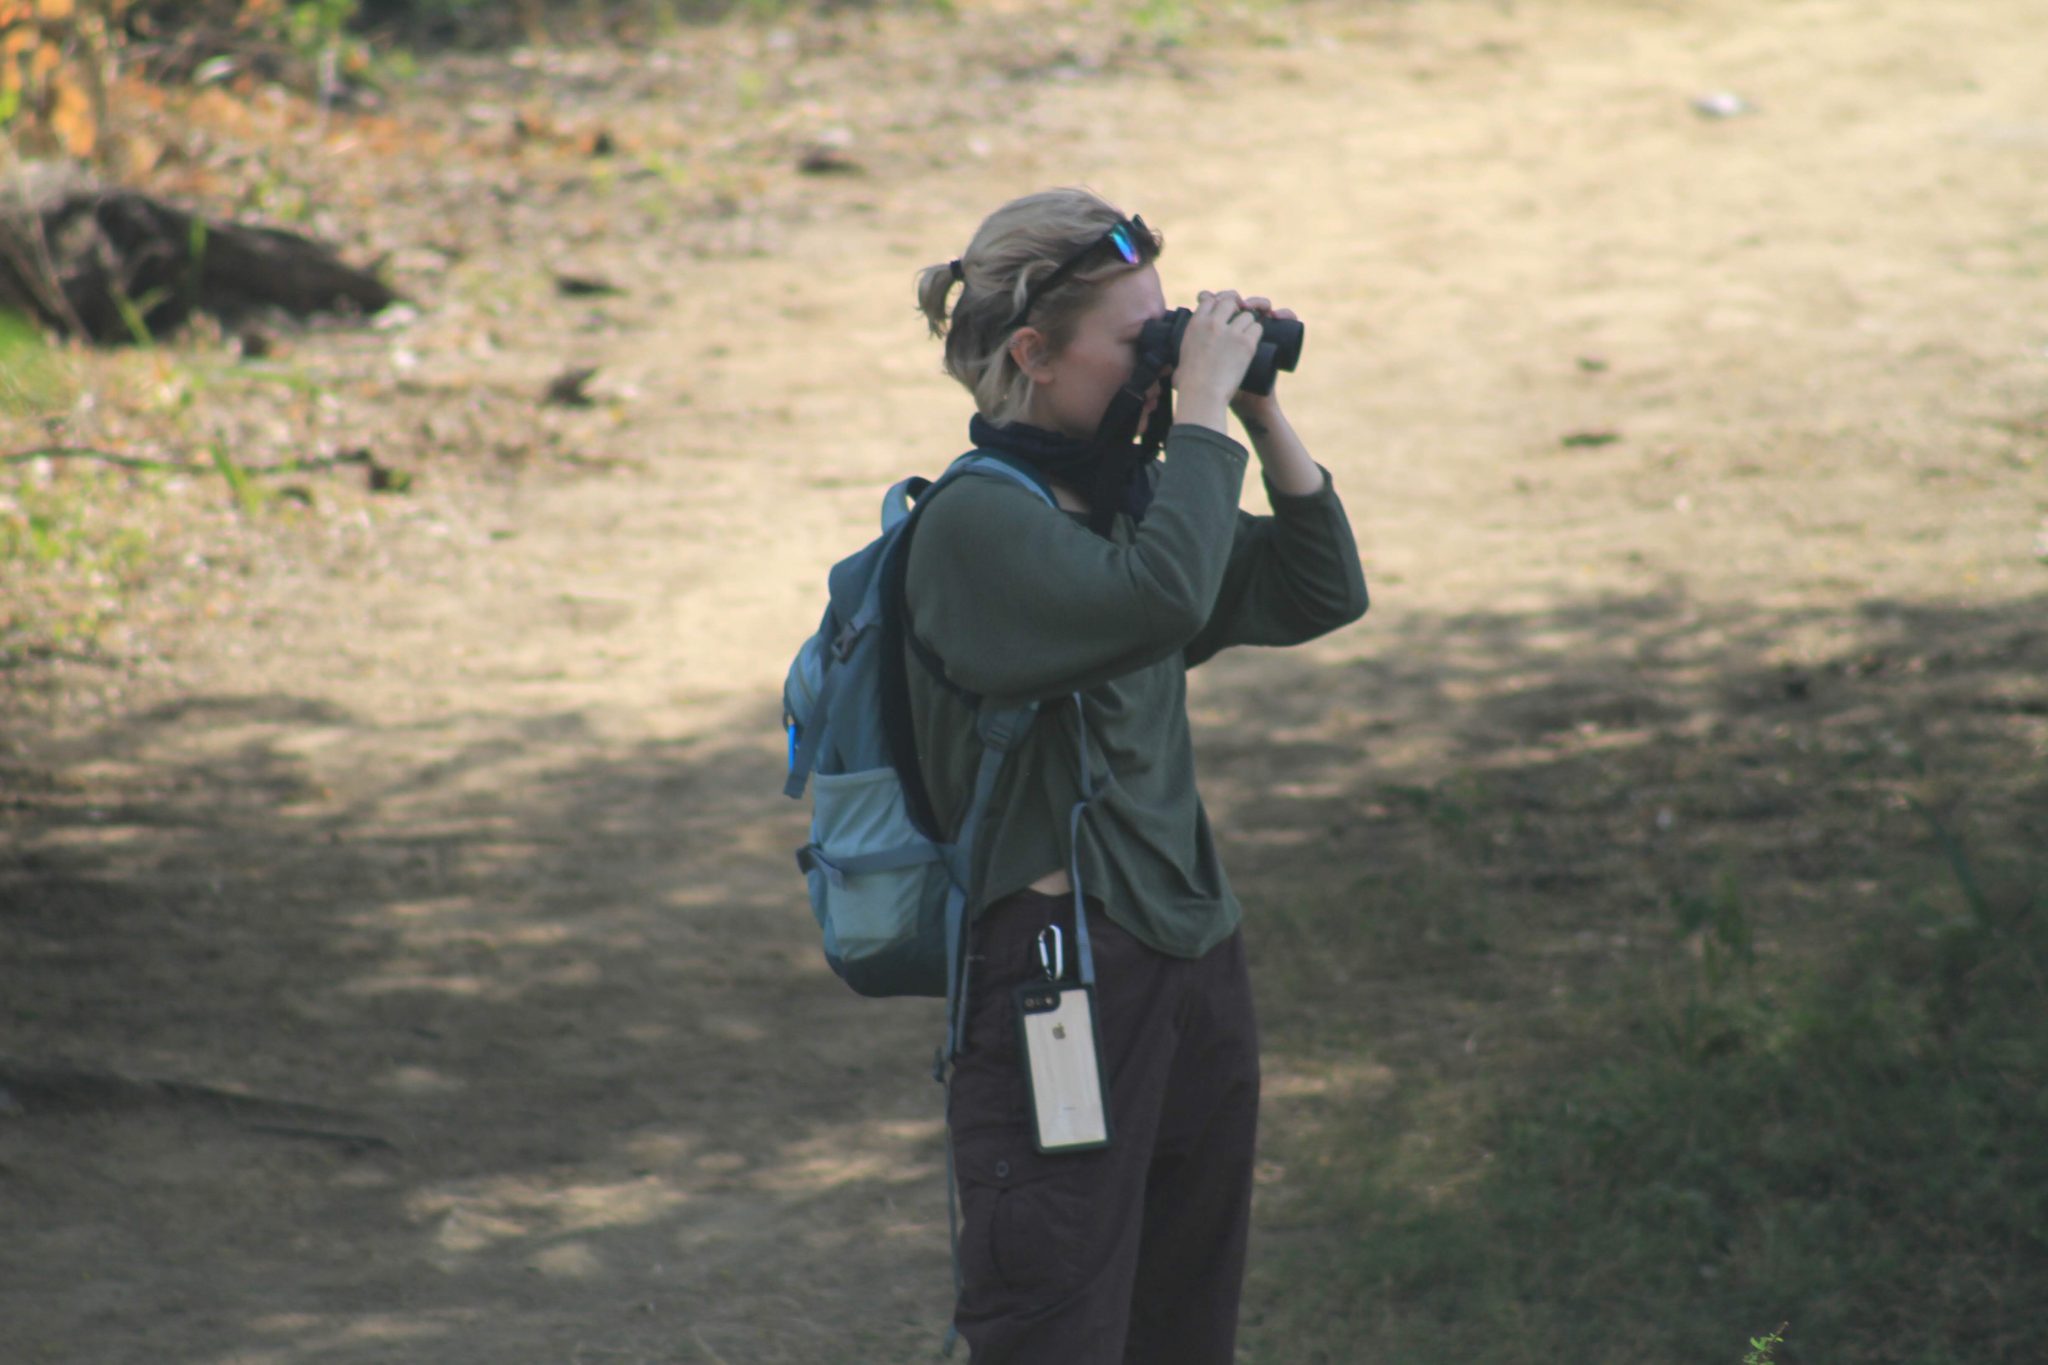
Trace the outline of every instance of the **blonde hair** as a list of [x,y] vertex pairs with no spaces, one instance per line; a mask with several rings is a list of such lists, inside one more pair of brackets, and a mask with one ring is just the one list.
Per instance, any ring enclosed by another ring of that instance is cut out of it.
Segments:
[[[945,337],[945,370],[972,393],[981,414],[997,426],[1021,419],[1031,397],[1031,382],[1010,354],[1011,342],[1024,324],[1011,325],[1029,296],[1032,285],[1099,240],[1123,217],[1119,210],[1084,188],[1060,188],[1027,195],[1003,205],[985,219],[959,260],[927,267],[919,273],[915,293],[932,335]],[[1076,321],[1094,299],[1098,285],[1136,268],[1109,252],[1104,263],[1074,272],[1052,289],[1031,301],[1030,325],[1044,335],[1054,355],[1070,341]],[[947,303],[956,279],[965,285],[949,317]],[[1152,234],[1151,256],[1164,244]]]

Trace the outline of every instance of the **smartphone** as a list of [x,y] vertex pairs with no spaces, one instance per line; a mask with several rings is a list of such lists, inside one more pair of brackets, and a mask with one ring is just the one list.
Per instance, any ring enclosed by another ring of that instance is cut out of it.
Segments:
[[1018,987],[1015,994],[1025,1069],[1033,1110],[1035,1144],[1039,1152],[1049,1154],[1102,1148],[1110,1142],[1108,1111],[1098,1047],[1092,986],[1039,982]]

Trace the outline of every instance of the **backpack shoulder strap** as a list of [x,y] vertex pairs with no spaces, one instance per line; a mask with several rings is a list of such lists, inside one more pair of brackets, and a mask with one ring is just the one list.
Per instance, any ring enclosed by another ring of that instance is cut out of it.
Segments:
[[881,531],[886,534],[910,516],[915,507],[932,488],[932,481],[914,476],[899,481],[885,493],[881,509]]
[[[891,489],[883,508],[884,524],[892,529],[903,522],[890,551],[881,586],[882,656],[882,721],[887,748],[904,789],[907,811],[915,828],[936,843],[946,843],[918,760],[910,713],[905,651],[914,654],[927,673],[969,707],[979,710],[982,699],[947,678],[940,659],[909,626],[906,591],[911,539],[918,518],[944,488],[967,476],[1002,478],[1033,491],[1049,505],[1057,506],[1051,490],[1028,471],[990,452],[975,450],[958,457],[936,481],[907,480]],[[907,511],[903,510],[906,495],[916,501]]]
[[1057,500],[1049,483],[1033,468],[1022,461],[998,451],[978,447],[957,458],[949,468],[945,477],[972,472],[984,473],[1006,478],[1032,490],[1049,505],[1057,507]]
[[[956,460],[939,482],[943,484],[963,475],[979,473],[1008,480],[1035,492],[1051,506],[1058,506],[1049,486],[1036,473],[998,453],[977,450],[969,452]],[[903,633],[905,642],[929,676],[971,708],[979,705],[980,698],[948,677],[939,656],[912,630],[906,627]],[[929,485],[934,491],[938,485]]]

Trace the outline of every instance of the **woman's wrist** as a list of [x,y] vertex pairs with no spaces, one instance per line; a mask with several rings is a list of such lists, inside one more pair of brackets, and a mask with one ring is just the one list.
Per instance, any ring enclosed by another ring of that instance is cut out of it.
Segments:
[[1175,422],[1205,427],[1228,436],[1227,405],[1221,400],[1197,396],[1179,396],[1174,415]]
[[1275,395],[1254,396],[1241,393],[1234,397],[1230,406],[1232,413],[1254,441],[1270,436],[1286,426],[1286,418]]
[[1321,491],[1325,482],[1323,470],[1311,457],[1275,398],[1270,396],[1233,405],[1236,415],[1245,429],[1254,452],[1261,464],[1265,482],[1278,493],[1289,496],[1309,496]]

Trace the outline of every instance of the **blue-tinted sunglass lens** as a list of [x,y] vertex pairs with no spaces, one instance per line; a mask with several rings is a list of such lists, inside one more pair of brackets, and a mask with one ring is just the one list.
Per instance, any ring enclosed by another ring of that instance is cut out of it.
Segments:
[[1140,262],[1140,254],[1127,228],[1120,224],[1111,229],[1108,235],[1110,241],[1127,264],[1135,265]]

